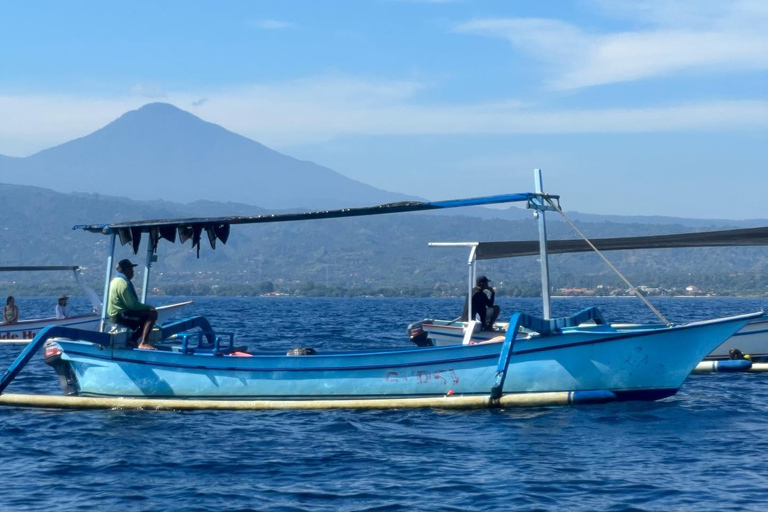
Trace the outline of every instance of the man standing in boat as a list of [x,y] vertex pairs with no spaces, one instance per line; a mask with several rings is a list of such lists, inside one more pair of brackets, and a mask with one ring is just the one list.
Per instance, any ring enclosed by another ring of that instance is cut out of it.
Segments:
[[141,328],[141,340],[138,349],[155,350],[154,346],[149,342],[149,336],[158,317],[156,309],[139,301],[134,287],[131,281],[134,275],[134,267],[138,266],[127,259],[122,259],[116,267],[117,273],[110,285],[108,307],[108,314],[113,323],[123,325],[133,330],[138,334]]
[[[493,330],[493,326],[500,313],[500,307],[494,304],[495,300],[495,289],[490,287],[490,282],[485,275],[477,277],[476,284],[472,291],[471,300],[472,312],[475,318],[479,317],[482,330]],[[465,303],[461,319],[463,321],[468,321],[468,299]]]

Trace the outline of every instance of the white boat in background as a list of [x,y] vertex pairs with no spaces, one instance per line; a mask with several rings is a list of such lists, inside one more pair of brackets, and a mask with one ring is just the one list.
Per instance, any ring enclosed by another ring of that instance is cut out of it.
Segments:
[[[589,252],[594,250],[603,251],[674,248],[747,246],[768,246],[768,227],[648,236],[595,239],[588,242],[580,239],[547,241],[547,253],[554,254]],[[503,340],[509,324],[501,322],[494,323],[494,331],[477,331],[466,337],[466,323],[456,320],[426,319],[407,326],[410,340],[420,346],[443,346],[467,343],[472,344]],[[725,360],[732,357],[734,348],[755,362],[768,361],[768,314],[753,320],[710,353],[705,360]],[[432,243],[435,247],[470,247],[469,266],[470,290],[474,279],[477,261],[535,255],[540,254],[538,241],[504,241],[498,242]],[[606,324],[604,319],[591,313],[591,308],[575,314],[567,325],[562,326],[563,331],[570,331],[596,324]],[[609,323],[605,327],[613,329],[657,328],[662,324]]]
[[[0,324],[0,343],[28,343],[37,335],[39,331],[48,326],[63,326],[91,331],[100,331],[102,302],[94,290],[85,284],[82,279],[82,267],[76,266],[14,266],[12,267],[0,267],[0,272],[72,271],[75,279],[91,301],[92,309],[91,313],[70,316],[63,318],[58,318],[54,316],[28,319],[21,319],[15,323],[9,324]],[[186,301],[180,303],[157,307],[159,325],[176,315],[181,309],[193,303],[193,301]]]

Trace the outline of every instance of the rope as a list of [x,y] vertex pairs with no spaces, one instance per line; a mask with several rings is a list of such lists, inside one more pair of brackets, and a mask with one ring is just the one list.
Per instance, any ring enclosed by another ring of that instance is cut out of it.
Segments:
[[548,197],[543,197],[564,219],[603,260],[629,287],[631,291],[645,303],[653,312],[657,316],[668,326],[672,325],[639,291],[596,247],[578,228],[561,209]]

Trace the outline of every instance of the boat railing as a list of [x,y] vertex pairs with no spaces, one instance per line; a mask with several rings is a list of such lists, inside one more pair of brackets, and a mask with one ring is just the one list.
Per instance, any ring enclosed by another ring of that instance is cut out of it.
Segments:
[[197,332],[184,332],[174,335],[181,343],[180,353],[185,354],[198,354],[209,353],[213,355],[221,355],[230,353],[239,348],[234,346],[234,333],[195,331]]

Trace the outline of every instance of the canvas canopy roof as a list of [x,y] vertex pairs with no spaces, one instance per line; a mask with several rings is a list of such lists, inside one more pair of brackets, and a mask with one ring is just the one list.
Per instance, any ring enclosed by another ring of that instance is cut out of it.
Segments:
[[[590,240],[600,251],[697,247],[755,246],[768,245],[768,227],[663,235],[596,239]],[[476,246],[476,260],[484,260],[535,255],[539,255],[539,241],[505,241],[501,242],[478,242]],[[583,240],[547,240],[547,247],[549,254],[588,252],[594,250]]]

